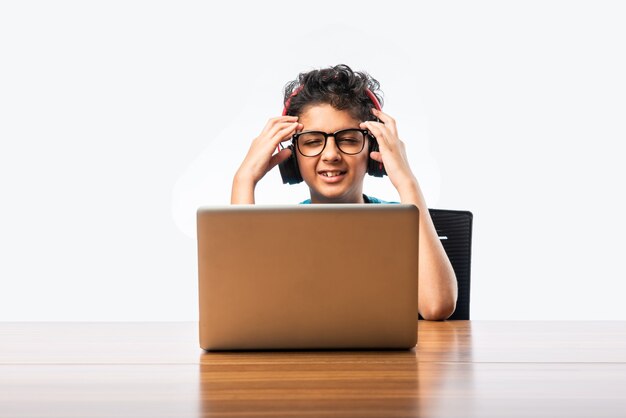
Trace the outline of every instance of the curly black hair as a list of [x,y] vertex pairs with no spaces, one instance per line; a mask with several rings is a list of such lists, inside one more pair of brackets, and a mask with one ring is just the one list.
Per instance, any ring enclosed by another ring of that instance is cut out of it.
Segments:
[[[286,115],[299,116],[305,111],[308,105],[329,104],[338,110],[347,110],[352,117],[360,121],[377,120],[370,110],[375,106],[366,92],[367,88],[376,96],[382,108],[383,100],[379,82],[364,72],[356,72],[343,63],[332,67],[302,73],[294,80],[286,84],[284,88],[284,103],[289,103]],[[292,97],[294,91],[298,92]]]

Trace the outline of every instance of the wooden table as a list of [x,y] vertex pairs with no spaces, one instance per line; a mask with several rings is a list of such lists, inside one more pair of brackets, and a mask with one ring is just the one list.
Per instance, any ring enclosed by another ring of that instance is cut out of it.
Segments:
[[197,323],[172,322],[152,323],[0,323],[0,417],[80,417],[321,416],[387,417],[400,416],[461,417],[626,417],[626,322],[616,321],[594,322],[420,321],[418,347],[409,351],[271,352],[234,352],[204,353],[197,344]]

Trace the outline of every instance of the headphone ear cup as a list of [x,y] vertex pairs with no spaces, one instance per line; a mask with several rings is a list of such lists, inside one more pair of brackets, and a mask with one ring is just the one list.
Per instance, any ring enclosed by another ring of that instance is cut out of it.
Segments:
[[379,151],[379,147],[376,139],[373,135],[369,135],[368,161],[367,172],[370,175],[376,177],[382,177],[387,174],[384,167],[383,163],[377,161],[373,159],[369,156],[369,152],[375,151]]
[[293,143],[286,148],[291,149],[291,154],[289,158],[279,164],[279,168],[283,183],[284,184],[297,184],[303,181],[303,179],[299,170],[295,148]]

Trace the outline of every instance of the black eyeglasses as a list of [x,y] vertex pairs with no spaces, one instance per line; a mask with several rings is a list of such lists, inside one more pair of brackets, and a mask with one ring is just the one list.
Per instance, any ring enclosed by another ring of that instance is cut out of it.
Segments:
[[336,145],[343,154],[353,155],[358,154],[363,150],[366,138],[370,134],[368,130],[356,129],[345,129],[333,133],[329,133],[318,131],[309,131],[303,132],[293,135],[293,140],[296,145],[298,150],[303,156],[314,157],[322,153],[325,148],[329,136],[334,136]]

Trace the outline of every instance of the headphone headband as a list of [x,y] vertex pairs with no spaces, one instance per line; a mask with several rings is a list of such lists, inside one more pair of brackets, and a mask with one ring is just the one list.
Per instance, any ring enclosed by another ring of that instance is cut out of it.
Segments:
[[294,90],[286,102],[282,113],[282,116],[286,116],[290,104],[293,97],[302,90],[304,86],[302,85],[299,86],[299,87]]

